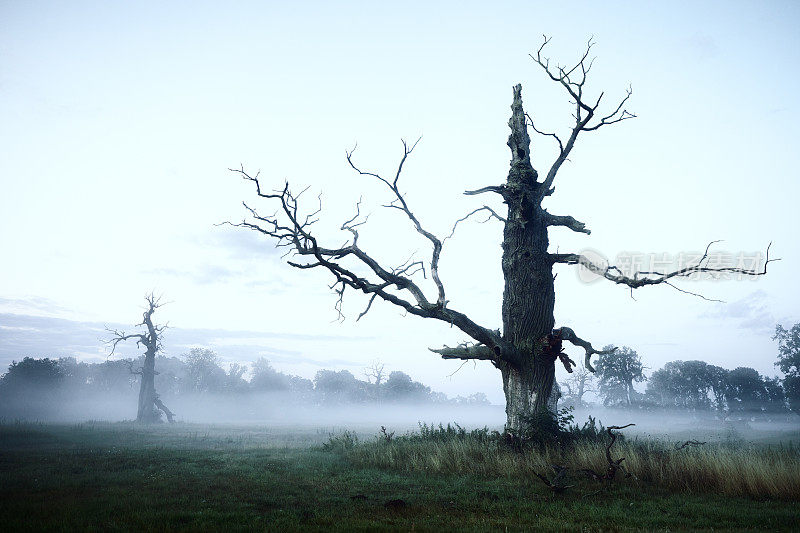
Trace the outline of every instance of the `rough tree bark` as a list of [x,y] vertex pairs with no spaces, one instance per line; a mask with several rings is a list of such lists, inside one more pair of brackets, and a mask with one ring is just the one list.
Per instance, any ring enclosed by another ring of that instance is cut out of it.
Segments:
[[[311,231],[322,206],[302,215],[298,200],[301,195],[292,193],[287,182],[282,189],[265,192],[257,174],[252,176],[242,168],[231,170],[254,184],[257,196],[279,205],[275,215],[264,216],[244,202],[250,217],[231,225],[257,231],[273,239],[300,259],[288,261],[291,266],[301,269],[326,268],[334,278],[332,287],[338,296],[335,308],[342,319],[342,298],[347,287],[369,295],[368,303],[358,319],[364,316],[378,297],[416,316],[436,319],[457,327],[473,340],[457,346],[431,349],[446,359],[487,360],[500,370],[506,399],[507,431],[520,435],[540,414],[554,415],[560,393],[554,378],[557,359],[571,372],[575,363],[561,349],[565,340],[585,350],[585,367],[594,373],[590,358],[595,354],[615,352],[598,350],[565,325],[555,329],[554,309],[555,297],[553,266],[558,263],[580,265],[599,276],[633,290],[647,285],[665,284],[686,293],[671,282],[698,272],[734,272],[754,276],[766,274],[766,262],[762,270],[708,266],[708,252],[695,264],[670,272],[638,272],[628,277],[617,266],[597,264],[582,254],[548,252],[550,227],[561,226],[580,233],[590,234],[585,224],[568,215],[553,215],[541,206],[543,201],[554,192],[553,183],[557,173],[570,154],[580,134],[636,117],[624,107],[631,95],[631,89],[606,115],[598,112],[604,94],[589,102],[583,91],[592,61],[587,61],[592,43],[574,67],[553,67],[541,53],[549,41],[547,37],[532,59],[552,80],[562,86],[574,104],[573,123],[565,142],[556,134],[541,132],[523,109],[521,84],[514,87],[508,144],[512,157],[506,182],[464,192],[468,195],[499,194],[508,210],[505,218],[485,204],[455,222],[450,234],[442,240],[426,229],[410,208],[398,184],[406,160],[416,146],[403,142],[403,154],[394,177],[389,178],[358,168],[353,159],[354,150],[346,153],[347,162],[358,174],[377,179],[389,189],[392,199],[385,207],[398,210],[433,247],[428,262],[409,260],[394,268],[387,268],[358,245],[358,228],[366,222],[357,203],[355,215],[340,227],[351,235],[347,243],[334,249],[322,246]],[[502,306],[502,331],[489,329],[474,322],[465,314],[450,307],[439,272],[439,261],[445,241],[453,236],[459,223],[480,212],[504,223],[502,269],[505,281]],[[529,129],[552,140],[558,144],[558,155],[541,181],[531,162]],[[429,273],[436,290],[436,299],[429,299],[418,282],[421,274],[426,280]]]
[[142,322],[136,325],[145,327],[145,333],[126,334],[122,331],[108,330],[114,335],[109,341],[112,346],[111,356],[119,343],[131,339],[136,339],[137,348],[143,346],[145,350],[143,365],[140,369],[134,370],[131,364],[131,372],[141,376],[136,422],[147,423],[161,422],[161,412],[165,415],[170,423],[174,422],[174,414],[164,405],[155,389],[155,377],[157,373],[155,369],[155,356],[162,348],[161,337],[166,325],[155,325],[152,320],[152,315],[162,304],[153,294],[146,296],[147,308],[144,313]]

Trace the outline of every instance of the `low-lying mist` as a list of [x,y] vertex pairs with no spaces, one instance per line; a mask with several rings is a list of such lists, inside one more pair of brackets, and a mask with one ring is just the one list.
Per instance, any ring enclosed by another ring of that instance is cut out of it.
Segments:
[[[300,401],[291,393],[265,392],[240,395],[204,393],[188,394],[170,398],[168,406],[175,413],[178,424],[273,428],[289,432],[294,428],[305,431],[313,429],[328,433],[350,430],[366,436],[379,434],[382,426],[399,435],[416,429],[421,425],[457,424],[466,429],[484,428],[501,431],[505,422],[504,407],[499,405],[470,405],[400,402],[389,402],[369,404],[340,402],[326,405],[311,401]],[[654,412],[632,409],[612,409],[599,406],[591,406],[571,411],[572,424],[582,425],[591,417],[606,426],[636,424],[623,431],[630,436],[674,440],[695,439],[713,441],[739,439],[752,441],[773,440],[777,437],[790,441],[800,440],[800,418],[796,415],[756,415],[748,417],[728,417],[716,412],[659,411]],[[114,422],[132,421],[136,418],[137,393],[133,388],[122,392],[72,395],[42,391],[38,394],[4,398],[0,407],[0,421],[7,423],[16,421],[71,424],[91,421]]]
[[[265,392],[236,395],[206,393],[181,395],[164,401],[175,414],[177,422],[200,424],[262,425],[329,428],[380,429],[381,425],[400,431],[416,428],[418,423],[437,424],[457,423],[467,428],[490,427],[501,428],[505,420],[503,406],[487,405],[468,406],[405,402],[391,402],[372,404],[350,403],[333,403],[328,405],[299,401],[293,393]],[[96,393],[73,396],[42,394],[33,399],[29,393],[25,399],[5,398],[0,408],[0,419],[7,421],[19,420],[32,422],[75,423],[90,421],[116,422],[135,420],[137,407],[137,392],[132,390],[124,393]]]
[[601,406],[592,406],[573,411],[574,424],[581,425],[592,417],[605,426],[613,425],[622,426],[631,423],[636,425],[622,430],[626,435],[643,438],[650,437],[661,440],[706,440],[711,442],[723,440],[742,439],[750,441],[773,440],[777,437],[790,441],[800,441],[800,417],[794,414],[754,414],[744,417],[730,416],[714,411],[661,410],[652,411],[633,409],[608,408]]

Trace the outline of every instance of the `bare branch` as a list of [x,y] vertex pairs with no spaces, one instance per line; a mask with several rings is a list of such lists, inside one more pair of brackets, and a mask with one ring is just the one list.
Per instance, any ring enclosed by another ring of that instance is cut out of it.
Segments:
[[[477,324],[464,314],[447,307],[442,284],[438,276],[438,262],[443,242],[423,228],[406,203],[398,188],[398,183],[402,161],[393,180],[389,181],[377,174],[358,170],[352,160],[352,152],[348,152],[348,162],[361,174],[376,177],[393,191],[395,207],[405,213],[415,226],[434,246],[430,269],[438,290],[437,302],[429,301],[422,290],[410,277],[424,269],[422,262],[407,262],[395,269],[386,268],[359,247],[357,226],[362,225],[360,204],[356,204],[356,215],[344,223],[340,228],[353,234],[352,242],[336,248],[322,247],[312,233],[308,217],[303,216],[297,198],[286,183],[282,190],[266,193],[262,187],[258,175],[252,176],[243,169],[231,169],[244,179],[253,182],[258,196],[278,204],[278,211],[273,216],[264,216],[245,205],[252,219],[229,225],[249,229],[274,239],[278,246],[288,246],[293,254],[307,260],[290,260],[287,264],[300,269],[324,268],[335,277],[331,288],[337,296],[335,307],[338,321],[344,318],[342,307],[345,290],[350,288],[368,295],[370,300],[360,318],[368,312],[377,297],[389,302],[416,316],[441,320],[457,327],[472,338],[500,354],[503,344],[501,336]],[[354,259],[357,264],[367,268],[372,279],[341,263],[345,259]],[[404,161],[414,148],[404,144]]]
[[423,261],[414,261],[393,269],[392,273],[398,275],[407,274],[408,276],[412,276],[417,273],[421,271],[423,274],[423,278],[427,279],[427,276],[425,272],[425,267]]
[[419,220],[409,208],[405,199],[399,190],[398,183],[405,162],[414,149],[421,138],[421,136],[410,148],[404,140],[402,141],[404,153],[398,166],[395,177],[391,183],[376,173],[362,171],[353,163],[352,156],[355,148],[346,154],[347,161],[354,170],[360,174],[375,177],[389,187],[395,197],[387,206],[403,211],[411,221],[417,231],[432,243],[433,249],[430,265],[430,272],[438,291],[437,305],[444,307],[446,302],[444,286],[439,276],[438,265],[442,247],[442,243],[435,235],[423,228]]
[[565,480],[568,469],[567,467],[556,465],[551,465],[551,468],[554,470],[555,474],[552,480],[548,480],[544,475],[534,472],[534,474],[556,494],[560,493],[570,488],[574,487],[574,485],[566,485]]
[[695,264],[669,272],[649,271],[637,271],[632,277],[624,275],[619,267],[612,265],[598,265],[582,254],[551,254],[551,260],[556,263],[581,265],[588,270],[615,283],[627,286],[634,289],[649,285],[666,284],[670,285],[677,290],[709,300],[702,295],[683,290],[671,285],[668,281],[674,278],[687,277],[696,273],[709,273],[713,274],[732,273],[753,276],[761,276],[766,274],[769,263],[780,260],[780,258],[769,258],[771,243],[766,248],[766,260],[763,266],[763,270],[748,269],[739,267],[720,267],[708,266],[709,252],[712,245],[721,241],[713,241],[707,246],[703,255]]
[[106,327],[105,330],[113,336],[104,342],[110,345],[111,349],[107,357],[114,356],[116,348],[119,343],[132,339],[137,339],[137,347],[145,341],[145,336],[142,334],[125,334],[124,331],[117,330]]
[[[368,220],[369,216],[364,217],[364,219],[360,221],[357,219],[361,216],[360,207],[363,198],[360,198],[356,205],[356,214],[341,225],[340,229],[343,231],[348,231],[353,234],[353,245],[357,245],[358,234],[357,227],[365,224]],[[321,194],[320,196],[320,208],[313,214],[315,214],[321,211]],[[310,217],[306,217],[307,222]]]
[[551,214],[545,210],[543,210],[548,226],[565,226],[573,231],[588,234],[592,232],[587,228],[585,224],[568,215],[564,216]]
[[537,129],[531,116],[527,113],[524,114],[528,120],[528,125],[537,133],[543,136],[549,137],[553,137],[559,145],[559,151],[560,153],[564,151],[564,147],[562,142],[560,138],[554,133],[546,133]]
[[455,347],[449,347],[445,346],[439,349],[429,348],[430,351],[441,355],[443,359],[483,360],[498,361],[498,354],[486,345],[474,345],[465,343]]
[[688,440],[683,443],[675,443],[675,450],[681,450],[687,447],[698,447],[706,444],[706,441]]
[[621,458],[617,460],[613,460],[610,453],[612,447],[616,440],[618,434],[611,431],[614,430],[619,430],[636,425],[634,423],[630,423],[623,426],[608,426],[606,429],[611,438],[611,439],[606,449],[606,456],[609,466],[607,476],[609,480],[613,480],[618,469],[622,468],[621,464],[625,458]]
[[622,426],[610,426],[606,428],[611,438],[609,443],[606,448],[605,453],[608,465],[605,473],[600,474],[591,469],[583,469],[582,471],[595,480],[600,481],[612,482],[616,477],[617,471],[622,470],[625,474],[625,478],[634,477],[632,473],[627,471],[622,464],[625,459],[624,457],[614,460],[611,456],[611,450],[617,438],[618,433],[613,433],[612,430],[619,430],[636,425],[632,423]]
[[356,320],[357,321],[358,321],[364,316],[367,314],[371,307],[378,294],[376,291],[370,298],[366,307],[358,316]]
[[635,114],[630,112],[623,108],[624,105],[629,99],[632,94],[632,87],[629,87],[626,91],[626,96],[621,101],[615,110],[611,113],[601,118],[600,122],[590,127],[584,127],[582,131],[593,131],[603,126],[616,123],[633,118],[637,118]]
[[695,296],[707,301],[711,302],[722,303],[726,303],[722,300],[709,298],[699,293],[696,293],[682,289],[673,284],[668,281],[664,281],[664,284],[669,286],[674,289],[685,294]]
[[590,342],[584,340],[577,336],[571,328],[563,326],[557,330],[556,330],[561,339],[568,341],[577,346],[584,348],[585,352],[585,357],[584,366],[591,372],[596,372],[590,361],[592,355],[599,354],[597,355],[612,353],[618,349],[615,347],[608,350],[598,350],[593,347]]
[[505,185],[500,185],[498,186],[487,186],[479,189],[466,191],[462,194],[469,195],[474,195],[481,194],[487,192],[494,192],[503,196],[505,193]]
[[475,209],[463,217],[457,220],[454,224],[450,234],[441,240],[443,244],[447,239],[452,238],[459,223],[466,220],[471,216],[479,212],[483,211],[487,211],[489,214],[487,218],[480,223],[487,223],[491,218],[495,218],[503,223],[507,222],[505,218],[497,214],[493,209],[485,205],[481,207],[476,209]]
[[543,43],[535,54],[529,54],[536,64],[540,66],[552,81],[559,83],[567,92],[575,108],[573,116],[575,123],[565,144],[554,134],[545,133],[537,129],[529,117],[531,127],[538,133],[547,136],[553,136],[559,143],[559,154],[551,166],[540,189],[541,198],[550,193],[555,176],[568,157],[573,148],[578,136],[581,132],[596,130],[603,126],[612,124],[636,117],[624,107],[632,94],[632,88],[628,88],[626,95],[612,112],[604,116],[595,124],[591,124],[603,98],[602,92],[592,105],[585,100],[584,92],[587,76],[593,64],[594,59],[588,59],[593,43],[592,38],[587,42],[586,49],[579,61],[571,68],[567,70],[559,66],[554,68],[550,66],[550,59],[541,55],[544,49],[551,39],[544,35]]

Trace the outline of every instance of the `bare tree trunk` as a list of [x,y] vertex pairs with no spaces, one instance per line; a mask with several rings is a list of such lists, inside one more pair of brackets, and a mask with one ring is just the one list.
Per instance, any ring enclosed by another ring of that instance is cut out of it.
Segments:
[[159,401],[156,393],[154,381],[155,373],[155,354],[148,350],[145,355],[144,364],[141,373],[141,380],[138,403],[137,422],[150,423],[160,422],[162,416],[156,406],[156,402]]
[[553,331],[555,296],[551,262],[547,251],[548,245],[547,219],[540,205],[542,184],[537,182],[537,173],[532,167],[530,159],[530,140],[527,131],[521,96],[521,85],[514,88],[511,118],[509,124],[512,132],[507,143],[512,153],[512,161],[503,196],[509,208],[504,230],[502,268],[505,280],[502,309],[504,339],[513,347],[512,358],[500,365],[506,398],[507,430],[517,432],[523,431],[525,419],[533,419],[538,411],[555,413],[557,398],[551,397],[554,381],[554,359],[545,355],[543,339]]
[[[560,389],[554,379],[554,365],[550,364],[548,369],[546,365],[542,365],[541,373],[521,371],[510,365],[505,365],[501,370],[506,401],[506,410],[507,420],[505,428],[507,432],[522,436],[536,420],[537,411],[539,415],[548,413],[552,415],[556,412],[558,400],[561,396]],[[545,393],[549,385],[549,392]]]

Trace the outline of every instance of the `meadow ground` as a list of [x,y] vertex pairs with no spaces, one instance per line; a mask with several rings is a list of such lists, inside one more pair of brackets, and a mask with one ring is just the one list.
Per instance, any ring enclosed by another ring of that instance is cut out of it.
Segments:
[[362,433],[358,441],[340,429],[179,424],[144,427],[129,423],[88,423],[69,425],[0,423],[0,527],[4,530],[191,530],[503,530],[797,530],[800,525],[800,432],[783,433],[754,445],[738,441],[676,451],[672,445],[630,439],[614,447],[614,457],[627,455],[634,478],[619,478],[611,485],[576,475],[567,478],[572,487],[557,495],[532,474],[547,473],[547,461],[558,461],[570,467],[602,468],[605,448],[589,445],[566,452],[553,449],[519,453],[501,447],[485,433],[434,431],[422,436],[386,438]]

